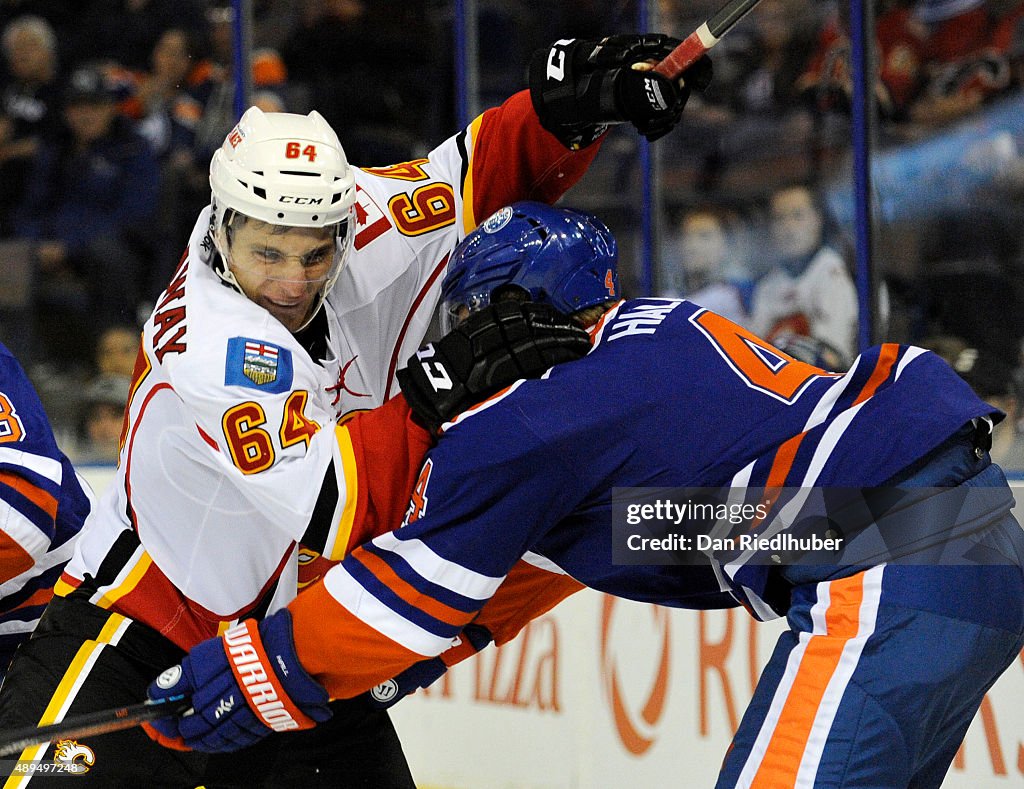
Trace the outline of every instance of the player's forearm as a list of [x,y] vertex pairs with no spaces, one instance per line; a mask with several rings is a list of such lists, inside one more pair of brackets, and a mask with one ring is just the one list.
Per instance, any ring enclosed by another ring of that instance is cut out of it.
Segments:
[[432,655],[421,655],[395,642],[361,620],[331,595],[322,580],[300,594],[288,606],[291,613],[296,652],[303,667],[314,679],[325,687],[332,698],[350,698],[369,690],[378,684],[397,675],[412,665]]
[[412,418],[410,409],[403,395],[399,395],[381,407],[359,414],[338,429],[349,433],[356,467],[345,474],[354,473],[357,477],[355,486],[349,481],[348,489],[357,491],[357,514],[345,553],[374,537],[397,528],[401,523],[423,458],[433,441],[429,433]]
[[474,124],[471,184],[477,186],[472,195],[475,220],[479,222],[501,207],[516,201],[527,199],[553,203],[581,178],[599,150],[601,140],[580,151],[570,152],[550,133],[542,127],[533,109],[528,90],[515,94],[498,107],[487,110]]
[[[473,623],[486,628],[492,635],[494,642],[499,646],[513,639],[532,620],[545,614],[563,600],[585,587],[570,576],[547,571],[521,560],[512,569],[499,588],[481,610]],[[454,661],[445,660],[451,665]]]

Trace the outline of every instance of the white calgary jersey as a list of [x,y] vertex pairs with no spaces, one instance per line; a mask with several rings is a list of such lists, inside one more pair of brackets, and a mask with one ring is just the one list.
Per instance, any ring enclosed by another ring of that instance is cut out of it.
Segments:
[[812,258],[803,272],[794,276],[781,267],[774,268],[760,280],[753,293],[750,323],[751,330],[771,341],[779,331],[780,323],[790,319],[804,320],[810,336],[828,343],[838,350],[850,361],[856,354],[856,333],[858,306],[856,289],[842,257],[831,247],[823,246]]
[[[554,200],[580,176],[594,154],[568,154],[537,123],[524,93],[516,95],[434,150],[428,158],[384,168],[357,171],[356,237],[348,262],[324,305],[329,333],[326,358],[314,360],[281,323],[242,294],[221,282],[209,264],[215,252],[208,231],[210,208],[200,214],[182,262],[146,324],[130,400],[116,479],[88,520],[56,593],[86,595],[91,602],[143,621],[186,649],[245,615],[261,616],[286,604],[296,595],[300,541],[315,526],[319,553],[328,559],[342,559],[352,525],[353,497],[345,490],[346,466],[354,463],[351,446],[334,427],[344,415],[377,406],[396,393],[395,372],[420,344],[434,308],[449,255],[477,218],[510,201],[528,197]],[[521,154],[510,161],[507,149],[487,145],[487,139],[515,139]],[[473,198],[473,179],[492,187]]]

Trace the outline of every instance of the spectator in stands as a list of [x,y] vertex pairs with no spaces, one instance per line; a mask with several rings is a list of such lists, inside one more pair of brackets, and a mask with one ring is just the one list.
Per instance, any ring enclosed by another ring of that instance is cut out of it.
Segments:
[[19,202],[25,190],[29,169],[43,137],[52,134],[59,106],[57,39],[52,26],[42,17],[29,15],[16,18],[2,30],[2,48],[6,69],[0,99],[0,180],[5,186],[0,192],[0,235],[10,235],[9,213]]
[[100,375],[115,375],[129,378],[133,376],[134,368],[140,345],[140,338],[141,334],[138,329],[123,325],[116,325],[110,327],[101,333],[97,342],[95,357],[95,363],[97,371]]
[[81,444],[75,455],[76,463],[90,462],[99,463],[116,463],[125,407],[127,402],[131,378],[115,374],[101,374],[87,385],[82,396],[79,439]]
[[169,28],[161,34],[152,52],[150,71],[129,73],[132,95],[120,104],[121,111],[136,121],[138,130],[147,140],[159,159],[161,168],[160,206],[154,232],[160,239],[154,246],[156,254],[150,279],[143,290],[151,299],[166,286],[180,258],[177,239],[187,234],[193,223],[195,214],[204,206],[208,198],[208,162],[197,152],[196,133],[203,116],[202,88],[196,84],[201,55],[199,37],[186,28]]
[[[234,106],[235,82],[233,74],[233,37],[234,9],[231,5],[218,4],[210,8],[206,14],[209,49],[208,55],[190,75],[192,86],[190,93],[203,105],[202,115],[197,127],[195,144],[197,165],[206,169],[213,154],[238,119]],[[285,94],[288,90],[288,70],[282,57],[275,49],[261,48],[251,52],[251,82],[253,90],[278,92],[282,97],[283,103],[288,104]]]
[[747,313],[747,298],[749,294],[746,272],[737,262],[743,258],[738,254],[742,244],[739,216],[713,206],[701,206],[684,211],[677,222],[678,234],[674,256],[674,265],[669,272],[664,294],[675,297],[682,296],[724,316],[737,323],[744,324],[750,319]]
[[[61,316],[63,329],[73,332],[66,337],[67,349],[80,356],[85,352],[80,342],[93,340],[98,330],[115,323],[134,323],[152,254],[150,227],[155,215],[160,178],[157,162],[148,144],[132,127],[131,122],[119,114],[103,71],[92,66],[78,70],[71,76],[64,104],[64,118],[69,132],[60,140],[43,146],[34,164],[27,193],[15,224],[17,234],[34,242],[40,283],[39,300]],[[82,297],[76,301],[70,296],[77,291]]]
[[[897,120],[905,119],[910,105],[923,87],[926,55],[927,29],[913,14],[914,0],[875,0],[875,28],[879,67],[876,84],[876,97],[882,117]],[[807,102],[819,113],[836,112],[849,114],[853,89],[849,24],[849,6],[834,10],[819,34],[816,49],[806,69],[797,81],[797,88]]]
[[138,129],[162,160],[183,151],[190,156],[196,128],[202,108],[186,91],[191,71],[197,66],[199,59],[198,41],[193,33],[183,28],[170,28],[162,33],[152,50],[150,71],[133,72],[134,82],[132,96],[120,106],[123,111],[138,122]]
[[784,333],[808,336],[824,341],[842,354],[844,364],[855,356],[855,339],[858,305],[856,290],[845,261],[826,238],[826,213],[816,194],[805,185],[782,187],[771,195],[769,203],[770,238],[774,256],[771,268],[757,282],[752,297],[751,330],[770,341]]
[[1024,56],[1024,42],[1019,31],[1024,15],[1024,6],[1017,2],[1009,6],[975,0],[918,0],[914,10],[915,18],[927,28],[925,75],[925,84],[918,99],[910,110],[910,118],[919,124],[937,125],[967,116],[987,101],[1004,93],[1013,86]]
[[148,68],[150,55],[161,35],[170,28],[185,28],[198,34],[204,27],[205,0],[88,0],[78,18],[78,27],[73,44],[73,62],[104,59],[114,61],[129,69],[140,70]]

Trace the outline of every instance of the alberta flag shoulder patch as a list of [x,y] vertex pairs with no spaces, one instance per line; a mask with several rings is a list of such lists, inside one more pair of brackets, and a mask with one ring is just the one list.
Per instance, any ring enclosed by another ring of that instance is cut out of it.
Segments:
[[237,385],[255,389],[269,393],[279,393],[287,391],[291,388],[293,378],[292,351],[264,341],[241,337],[235,337],[228,340],[225,376],[225,385]]

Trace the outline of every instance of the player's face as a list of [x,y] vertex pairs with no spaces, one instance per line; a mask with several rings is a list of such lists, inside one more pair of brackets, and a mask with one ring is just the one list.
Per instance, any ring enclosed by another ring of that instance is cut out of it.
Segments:
[[797,257],[812,253],[821,242],[822,220],[811,194],[806,188],[798,187],[780,191],[772,197],[770,210],[772,234],[777,252],[784,257]]
[[228,240],[228,265],[239,286],[250,299],[268,311],[290,331],[295,332],[304,325],[319,302],[319,295],[340,266],[341,260],[337,238],[337,225],[321,228],[280,227],[253,220],[233,224]]
[[683,263],[687,270],[696,273],[711,273],[723,263],[727,252],[727,242],[722,226],[713,214],[705,213],[692,213],[685,218],[682,225],[683,237],[682,245]]

